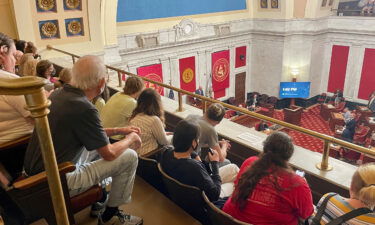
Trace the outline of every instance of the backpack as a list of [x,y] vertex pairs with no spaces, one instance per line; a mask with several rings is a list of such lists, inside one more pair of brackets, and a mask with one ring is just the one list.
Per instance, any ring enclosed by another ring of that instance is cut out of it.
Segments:
[[[338,225],[343,223],[351,219],[364,214],[370,213],[373,211],[369,209],[364,207],[362,208],[355,209],[334,219],[325,225]],[[334,193],[331,193],[333,194],[329,194],[324,200],[321,205],[318,209],[318,211],[310,224],[311,225],[320,225],[320,222],[323,215],[328,202],[330,198],[338,194]]]

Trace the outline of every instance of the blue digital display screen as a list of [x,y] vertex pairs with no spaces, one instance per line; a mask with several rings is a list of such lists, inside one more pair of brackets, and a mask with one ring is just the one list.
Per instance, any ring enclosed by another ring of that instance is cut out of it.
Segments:
[[279,97],[282,98],[308,98],[309,96],[310,90],[310,86],[311,82],[280,82],[280,88]]

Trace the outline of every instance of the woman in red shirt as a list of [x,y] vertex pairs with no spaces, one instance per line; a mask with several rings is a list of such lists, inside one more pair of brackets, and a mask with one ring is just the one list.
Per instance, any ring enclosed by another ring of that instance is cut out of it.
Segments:
[[294,147],[291,138],[286,134],[282,132],[275,132],[268,136],[264,143],[263,152],[260,157],[250,157],[243,163],[238,174],[234,193],[225,204],[223,208],[225,212],[242,221],[256,225],[294,225],[298,224],[299,219],[306,219],[314,212],[311,191],[305,179],[295,174],[288,164],[288,162],[294,151]]

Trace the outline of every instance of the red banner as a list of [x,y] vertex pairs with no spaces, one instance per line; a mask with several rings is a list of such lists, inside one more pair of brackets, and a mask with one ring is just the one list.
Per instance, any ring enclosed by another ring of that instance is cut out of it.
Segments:
[[[154,65],[146,66],[137,68],[137,72],[139,76],[145,77],[149,79],[163,83],[162,69],[162,65],[160,64],[156,64]],[[152,88],[156,90],[160,95],[164,95],[164,88],[154,84],[147,82],[145,82],[146,89],[147,88]]]
[[226,89],[221,89],[223,90],[218,90],[214,92],[214,98],[217,99],[223,97],[225,97],[226,91]]
[[181,89],[192,92],[195,92],[196,86],[195,66],[195,57],[193,56],[191,57],[179,59],[180,80],[180,85]]
[[330,70],[328,84],[327,91],[333,93],[337,91],[335,90],[341,90],[342,92],[344,91],[344,87],[346,75],[347,66],[349,51],[350,50],[349,46],[344,46],[334,45],[332,48],[332,52]]
[[230,55],[229,50],[224,50],[226,51],[216,52],[212,54],[212,87],[214,92],[219,91],[217,90],[222,90],[229,87],[229,76],[230,72],[229,55]]
[[237,68],[241,67],[246,66],[246,46],[241,46],[243,47],[237,47],[236,50],[235,67],[236,68]]
[[375,49],[372,49],[366,48],[364,58],[362,70],[360,84],[359,88],[358,97],[360,99],[368,100],[369,99],[369,95],[375,90],[375,78],[374,74],[375,68],[375,62],[374,64],[375,58]]

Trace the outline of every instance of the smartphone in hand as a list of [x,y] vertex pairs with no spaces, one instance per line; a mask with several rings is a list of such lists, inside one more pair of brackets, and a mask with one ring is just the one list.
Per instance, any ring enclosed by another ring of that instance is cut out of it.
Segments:
[[295,173],[300,176],[303,177],[305,176],[305,172],[300,170],[296,170]]
[[208,148],[208,152],[212,155],[213,155],[213,152],[211,148]]

